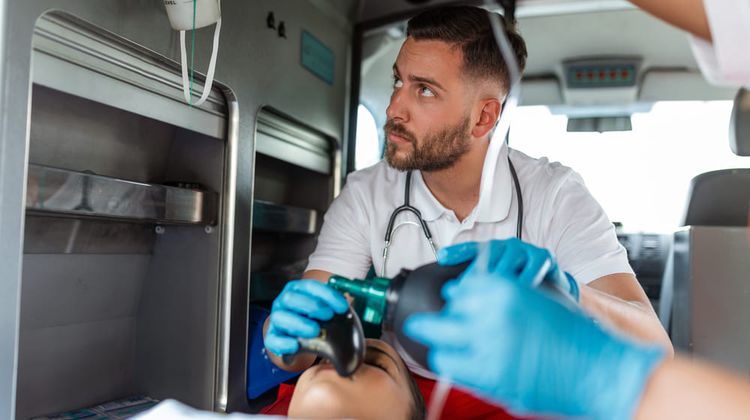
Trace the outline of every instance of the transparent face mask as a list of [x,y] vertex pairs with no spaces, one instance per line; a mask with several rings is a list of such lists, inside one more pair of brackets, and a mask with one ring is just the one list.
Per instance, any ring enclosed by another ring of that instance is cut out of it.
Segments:
[[[521,89],[521,72],[515,54],[506,33],[502,18],[496,13],[490,13],[490,20],[495,39],[507,69],[509,78],[509,88],[494,135],[495,141],[490,142],[481,179],[480,196],[486,196],[491,194],[492,185],[500,151],[510,128],[510,123],[518,105]],[[497,8],[497,3],[487,0],[483,3],[486,9],[493,10]],[[508,21],[515,18],[511,17]]]
[[[494,135],[495,140],[490,142],[483,170],[480,188],[480,196],[492,193],[492,182],[497,165],[499,155],[510,127],[510,123],[518,105],[521,89],[520,83],[521,79],[520,69],[514,52],[506,33],[505,26],[502,20],[503,18],[496,13],[490,13],[490,20],[495,39],[507,69],[509,78],[509,88]],[[427,420],[439,419],[451,387],[451,377],[441,377],[431,397],[427,412]],[[483,7],[489,10],[496,10],[498,4],[490,0],[486,0]],[[514,1],[512,5],[506,10],[514,10]],[[512,15],[507,21],[515,23]]]

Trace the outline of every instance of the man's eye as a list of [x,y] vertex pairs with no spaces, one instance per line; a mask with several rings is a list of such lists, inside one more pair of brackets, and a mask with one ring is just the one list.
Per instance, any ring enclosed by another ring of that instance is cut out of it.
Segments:
[[428,97],[433,97],[435,96],[434,92],[430,88],[426,86],[423,86],[419,88],[419,91],[420,95]]
[[403,85],[403,83],[398,77],[394,76],[393,85],[394,88],[401,88]]

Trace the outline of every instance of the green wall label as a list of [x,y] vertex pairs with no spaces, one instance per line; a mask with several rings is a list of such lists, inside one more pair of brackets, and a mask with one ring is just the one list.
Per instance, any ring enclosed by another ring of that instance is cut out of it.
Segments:
[[332,85],[334,80],[334,76],[335,56],[332,50],[308,32],[303,30],[302,32],[301,51],[301,63],[304,67],[330,85]]

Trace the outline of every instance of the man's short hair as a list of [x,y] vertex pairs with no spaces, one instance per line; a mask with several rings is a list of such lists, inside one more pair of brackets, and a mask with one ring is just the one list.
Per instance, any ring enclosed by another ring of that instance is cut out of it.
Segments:
[[[477,7],[467,6],[446,6],[425,11],[409,20],[407,27],[407,35],[416,40],[438,40],[459,46],[463,54],[463,70],[470,76],[476,78],[500,81],[506,93],[510,85],[509,72],[498,46],[494,35],[490,18],[490,12]],[[507,22],[503,17],[499,16],[517,60],[520,73],[525,68],[527,53],[525,41],[515,29],[515,24]]]

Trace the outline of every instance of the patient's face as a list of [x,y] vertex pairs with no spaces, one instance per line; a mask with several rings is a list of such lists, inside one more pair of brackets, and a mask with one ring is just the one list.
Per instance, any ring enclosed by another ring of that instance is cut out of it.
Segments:
[[414,403],[409,378],[410,373],[395,350],[384,341],[368,339],[364,364],[349,378],[340,377],[330,363],[321,363],[310,368],[302,374],[297,383],[289,408],[288,415],[293,418],[346,418],[369,419],[383,418],[392,419],[409,419]]

